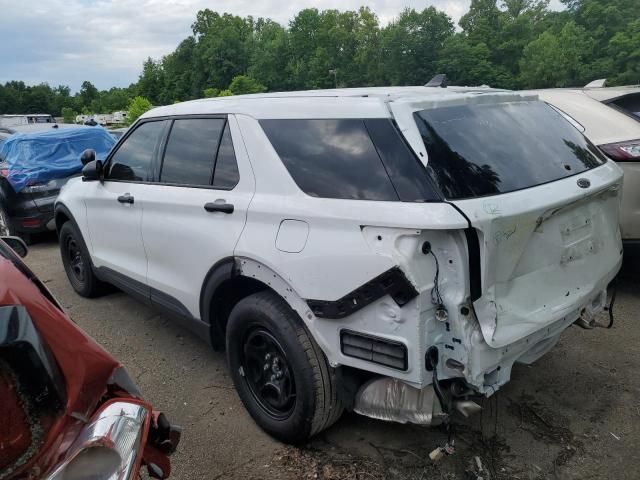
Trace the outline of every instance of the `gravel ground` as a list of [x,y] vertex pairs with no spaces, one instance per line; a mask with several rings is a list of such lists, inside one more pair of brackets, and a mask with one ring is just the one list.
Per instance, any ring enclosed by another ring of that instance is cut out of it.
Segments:
[[379,422],[348,413],[333,427],[302,448],[287,447],[271,439],[256,426],[241,405],[228,374],[224,355],[212,352],[205,343],[158,312],[119,292],[93,301],[75,295],[66,278],[54,240],[32,246],[26,261],[50,288],[77,323],[123,363],[140,386],[146,398],[184,428],[181,445],[172,460],[175,479],[231,478],[244,479],[378,479],[393,478],[438,479],[479,478],[469,473],[478,458],[485,472],[482,478],[537,479],[640,479],[640,329],[636,318],[640,305],[640,284],[628,279],[620,282],[614,329],[583,330],[572,326],[563,335],[560,344],[533,366],[515,366],[510,383],[497,395],[485,401],[483,413],[468,423],[456,425],[456,453],[433,465],[427,454],[447,438],[441,430]]

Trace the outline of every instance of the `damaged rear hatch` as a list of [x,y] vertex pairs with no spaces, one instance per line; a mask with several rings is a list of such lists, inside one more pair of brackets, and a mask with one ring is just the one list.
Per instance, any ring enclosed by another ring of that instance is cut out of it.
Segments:
[[570,322],[601,307],[606,299],[606,286],[619,269],[621,261],[621,241],[618,222],[622,172],[556,111],[535,97],[493,92],[482,94],[461,95],[439,102],[412,102],[409,110],[404,106],[405,119],[411,114],[427,153],[417,152],[428,161],[425,166],[447,200],[463,213],[470,223],[472,239],[469,243],[470,295],[485,341],[493,348],[504,347],[557,322]]

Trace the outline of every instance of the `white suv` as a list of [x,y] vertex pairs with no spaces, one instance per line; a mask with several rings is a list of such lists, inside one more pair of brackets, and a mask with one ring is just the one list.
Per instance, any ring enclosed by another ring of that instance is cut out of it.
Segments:
[[62,258],[70,281],[80,296],[97,296],[108,282],[175,315],[218,348],[225,347],[235,386],[248,411],[262,428],[281,440],[299,443],[333,423],[346,407],[376,418],[425,424],[447,421],[452,410],[473,411],[472,395],[491,395],[509,380],[514,362],[531,363],[551,349],[564,329],[604,307],[607,286],[618,271],[622,258],[618,218],[621,171],[555,110],[531,96],[482,88],[400,87],[265,94],[187,102],[150,110],[126,133],[103,163],[86,151],[83,178],[70,181],[57,200],[56,215]]

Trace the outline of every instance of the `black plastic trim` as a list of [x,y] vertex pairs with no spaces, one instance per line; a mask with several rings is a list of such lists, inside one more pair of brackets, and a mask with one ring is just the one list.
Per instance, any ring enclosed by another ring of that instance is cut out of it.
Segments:
[[138,300],[146,304],[157,308],[170,315],[182,325],[209,342],[209,327],[207,323],[195,318],[181,302],[172,296],[128,277],[107,267],[101,267],[93,267],[94,272],[98,278],[119,288]]
[[224,349],[225,343],[224,335],[220,326],[213,318],[212,305],[212,301],[216,291],[222,283],[236,275],[236,261],[234,257],[227,257],[217,262],[208,272],[202,287],[200,295],[200,312],[202,321],[210,327],[210,341],[215,350],[220,350]]
[[470,285],[470,298],[472,302],[480,298],[482,294],[481,273],[481,261],[479,240],[477,230],[471,227],[464,230],[467,243],[469,263]]
[[[340,345],[342,354],[352,358],[356,358],[397,370],[406,371],[408,368],[408,350],[406,345],[401,342],[351,330],[345,329],[340,330]],[[403,363],[400,367],[393,365],[392,360],[397,360]]]
[[334,301],[307,299],[307,303],[316,317],[340,319],[350,315],[386,295],[390,295],[397,304],[401,307],[417,296],[418,292],[400,268],[396,266],[388,270],[339,299]]
[[111,284],[125,291],[132,296],[141,301],[147,304],[151,304],[150,288],[143,283],[128,277],[108,267],[100,266],[102,267],[93,267],[93,271],[98,278],[103,281]]

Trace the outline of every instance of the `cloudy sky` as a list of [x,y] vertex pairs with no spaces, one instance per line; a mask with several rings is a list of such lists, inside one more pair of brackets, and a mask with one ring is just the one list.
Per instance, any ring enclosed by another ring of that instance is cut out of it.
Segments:
[[101,89],[117,86],[125,86],[137,80],[143,60],[149,57],[158,58],[172,51],[180,41],[191,33],[190,27],[198,10],[205,8],[242,16],[269,17],[285,25],[301,9],[306,7],[355,9],[364,4],[377,13],[382,23],[386,23],[406,6],[420,9],[433,5],[449,14],[456,22],[468,8],[470,0],[377,0],[370,2],[359,0],[301,0],[291,3],[280,0],[32,0],[0,0],[0,84],[10,80],[22,80],[29,84],[47,82],[53,86],[64,84],[76,92],[83,80],[89,80]]

